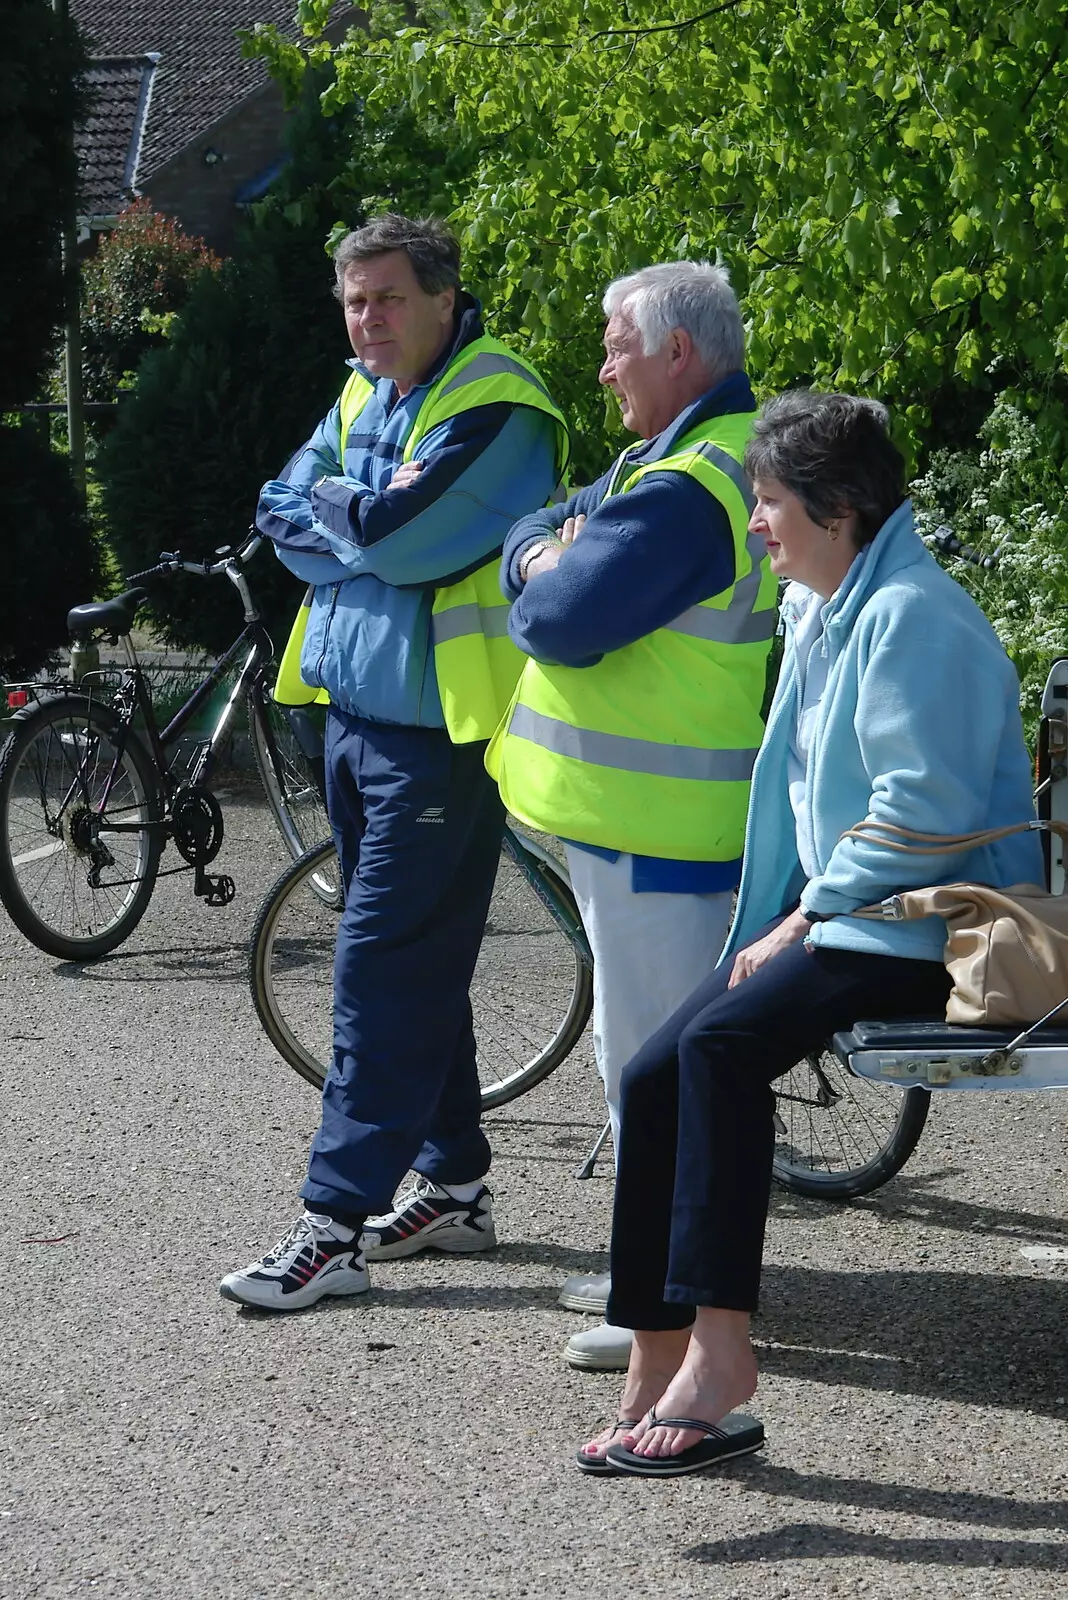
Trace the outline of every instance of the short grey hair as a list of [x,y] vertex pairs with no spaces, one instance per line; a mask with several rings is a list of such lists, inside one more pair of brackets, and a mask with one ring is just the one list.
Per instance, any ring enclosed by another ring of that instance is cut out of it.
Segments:
[[713,374],[722,375],[744,367],[744,335],[740,310],[726,269],[706,261],[679,261],[646,267],[610,283],[603,297],[603,310],[608,317],[621,310],[628,312],[639,332],[644,354],[660,351],[673,329],[682,328],[689,334],[702,361]]
[[407,254],[418,282],[424,293],[434,295],[451,287],[458,288],[460,279],[460,247],[455,237],[445,224],[434,218],[411,219],[398,213],[387,212],[371,218],[364,226],[346,235],[334,253],[335,277],[335,298],[343,300],[346,273],[349,267],[394,251],[403,251]]
[[905,463],[890,436],[888,410],[877,401],[848,394],[794,390],[765,402],[743,457],[746,472],[752,480],[777,480],[798,497],[810,519],[823,527],[849,510],[858,514],[857,546],[864,548],[905,498]]

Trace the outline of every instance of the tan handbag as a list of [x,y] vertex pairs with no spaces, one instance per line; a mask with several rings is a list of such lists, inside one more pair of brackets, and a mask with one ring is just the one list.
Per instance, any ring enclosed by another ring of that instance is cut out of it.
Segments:
[[[881,920],[913,920],[936,914],[946,921],[948,932],[943,961],[954,983],[945,1012],[949,1023],[977,1026],[1036,1024],[1068,1004],[1068,895],[1053,895],[1040,885],[1024,884],[1001,889],[978,883],[954,883],[904,892],[848,915]],[[841,836],[876,841],[882,846],[912,854],[940,854],[970,850],[1022,831],[1045,829],[1068,841],[1068,824],[1034,821],[966,835],[944,836],[925,834],[867,819]]]

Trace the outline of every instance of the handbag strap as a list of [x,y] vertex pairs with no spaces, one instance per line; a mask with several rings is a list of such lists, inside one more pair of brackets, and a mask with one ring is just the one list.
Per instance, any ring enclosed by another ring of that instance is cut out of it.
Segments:
[[921,832],[874,819],[865,819],[840,835],[840,839],[869,840],[886,848],[912,854],[950,854],[968,851],[1024,831],[1049,831],[1068,844],[1068,825],[1059,821],[1032,819],[1021,823],[964,834],[942,835]]

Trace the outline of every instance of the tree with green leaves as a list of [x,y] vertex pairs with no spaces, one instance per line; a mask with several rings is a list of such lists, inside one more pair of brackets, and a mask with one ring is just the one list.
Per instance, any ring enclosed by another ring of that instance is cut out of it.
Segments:
[[[768,391],[806,380],[878,394],[892,405],[901,440],[917,455],[929,441],[962,443],[1003,390],[1015,390],[1034,415],[1048,449],[1066,440],[1068,181],[1068,15],[1062,0],[992,0],[982,8],[941,0],[873,7],[865,0],[727,0],[705,7],[682,0],[477,0],[430,0],[418,26],[387,30],[372,42],[355,33],[333,53],[337,78],[322,98],[327,114],[358,101],[374,112],[397,106],[450,122],[478,157],[453,217],[463,230],[468,278],[488,292],[500,331],[536,348],[539,364],[589,438],[579,462],[589,470],[603,459],[606,415],[594,385],[603,283],[643,263],[683,256],[717,256],[728,265],[747,312],[750,368]],[[305,70],[302,49],[263,29],[257,46],[290,84]],[[303,0],[298,12],[313,32],[325,18],[328,0]]]
[[60,243],[62,226],[74,209],[78,175],[72,132],[87,103],[83,73],[88,60],[76,26],[57,15],[47,0],[9,0],[3,13],[4,48],[0,60],[0,209],[8,240],[0,258],[0,413],[34,399],[50,360],[56,328],[64,319],[66,299]]
[[[56,14],[46,0],[9,0],[4,13],[4,49],[0,61],[0,205],[8,238],[0,259],[0,413],[9,413],[35,399],[54,354],[55,338],[67,312],[60,243],[62,226],[74,209],[77,175],[72,130],[86,103],[82,73],[87,59],[76,28]],[[50,450],[30,425],[15,426],[12,421],[0,428],[0,472],[4,474],[6,514],[0,540],[0,676],[22,676],[37,670],[66,638],[65,617],[70,605],[92,598],[99,576],[98,556],[76,497],[66,458]]]

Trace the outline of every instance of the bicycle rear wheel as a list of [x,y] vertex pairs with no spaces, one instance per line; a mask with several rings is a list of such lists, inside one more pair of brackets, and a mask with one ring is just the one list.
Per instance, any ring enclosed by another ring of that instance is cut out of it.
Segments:
[[[268,801],[287,848],[294,859],[332,837],[325,799],[325,773],[321,729],[306,708],[281,706],[261,687],[250,692],[248,703],[250,735],[255,758]],[[327,859],[313,881],[318,895],[339,910],[342,903],[340,875],[334,862]]]
[[[571,1052],[586,1026],[592,1003],[592,978],[567,933],[543,904],[516,863],[502,852],[484,938],[470,989],[483,1110],[503,1105],[543,1080]],[[278,879],[261,908],[252,932],[249,974],[254,1005],[266,1033],[285,1060],[308,1082],[321,1087],[332,1057],[333,956],[339,915],[315,890],[315,879],[325,870],[337,870],[331,845],[325,844],[303,856]],[[557,893],[571,900],[565,872],[553,862]]]
[[796,1194],[823,1199],[848,1200],[873,1192],[901,1170],[915,1149],[929,1114],[931,1095],[919,1086],[905,1089],[872,1081],[850,1073],[833,1052],[826,1051],[806,1058],[773,1086],[777,1097],[777,1122],[773,1176],[780,1186]]
[[[14,728],[0,758],[0,898],[18,929],[39,948],[63,959],[90,961],[114,949],[130,935],[147,909],[156,878],[162,842],[159,832],[146,826],[161,817],[156,773],[140,741],[127,729],[124,742],[121,721],[110,709],[78,696],[63,696],[43,704]],[[114,765],[116,774],[105,805],[102,798]],[[131,831],[114,832],[107,824],[116,823]]]

